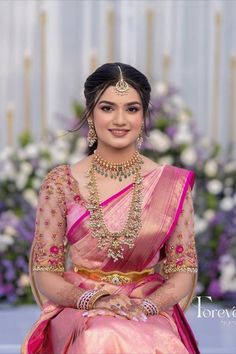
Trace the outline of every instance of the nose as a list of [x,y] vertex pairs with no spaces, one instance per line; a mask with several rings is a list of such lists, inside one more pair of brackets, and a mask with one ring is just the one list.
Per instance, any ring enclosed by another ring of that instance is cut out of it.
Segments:
[[120,126],[122,126],[126,124],[125,121],[125,115],[123,111],[121,110],[123,109],[119,109],[115,112],[114,119],[114,124],[116,124]]

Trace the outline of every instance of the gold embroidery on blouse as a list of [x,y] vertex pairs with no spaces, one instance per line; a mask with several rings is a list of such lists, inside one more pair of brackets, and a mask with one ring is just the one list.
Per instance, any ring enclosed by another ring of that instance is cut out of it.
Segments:
[[64,266],[57,267],[53,266],[46,266],[34,265],[33,267],[33,271],[47,271],[60,272],[64,272],[65,270]]
[[182,266],[169,265],[165,265],[163,266],[163,270],[165,273],[180,272],[188,272],[197,273],[198,271],[198,267]]

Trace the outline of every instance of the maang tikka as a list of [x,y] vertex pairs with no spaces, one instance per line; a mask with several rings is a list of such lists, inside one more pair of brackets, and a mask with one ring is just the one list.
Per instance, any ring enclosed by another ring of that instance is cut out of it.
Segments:
[[120,74],[120,80],[116,83],[115,88],[115,92],[119,95],[124,95],[128,94],[129,89],[129,85],[123,78],[123,74],[121,69],[119,65],[118,67]]

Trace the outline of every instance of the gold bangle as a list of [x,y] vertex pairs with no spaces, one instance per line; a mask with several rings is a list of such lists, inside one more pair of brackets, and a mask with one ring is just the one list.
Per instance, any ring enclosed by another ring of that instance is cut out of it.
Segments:
[[89,301],[89,309],[93,309],[93,307],[96,301],[101,298],[105,296],[107,296],[111,294],[105,290],[100,290],[98,291],[93,295]]

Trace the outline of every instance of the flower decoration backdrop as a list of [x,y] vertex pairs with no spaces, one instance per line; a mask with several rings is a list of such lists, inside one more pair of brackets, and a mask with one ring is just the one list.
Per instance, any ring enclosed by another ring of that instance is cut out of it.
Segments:
[[[213,143],[204,136],[199,134],[188,107],[184,104],[180,92],[174,88],[159,82],[155,87],[150,110],[150,116],[147,124],[151,134],[144,139],[142,153],[152,158],[159,163],[165,163],[194,170],[196,174],[196,182],[193,192],[195,212],[195,223],[196,241],[199,259],[199,279],[196,290],[197,294],[209,295],[219,300],[231,300],[236,298],[236,169],[236,163],[230,158],[231,154],[229,149],[228,160],[221,161],[221,147]],[[21,136],[18,149],[6,148],[0,154],[0,251],[0,300],[12,303],[32,302],[33,300],[29,285],[28,268],[28,260],[30,248],[34,233],[34,226],[37,201],[37,195],[42,180],[50,169],[57,165],[67,163],[73,163],[87,154],[87,145],[86,138],[87,130],[84,126],[79,133],[67,134],[58,133],[50,136],[50,144],[34,143],[27,135]],[[80,116],[83,109],[79,102],[74,104],[75,116]],[[68,125],[72,124],[68,118]]]

